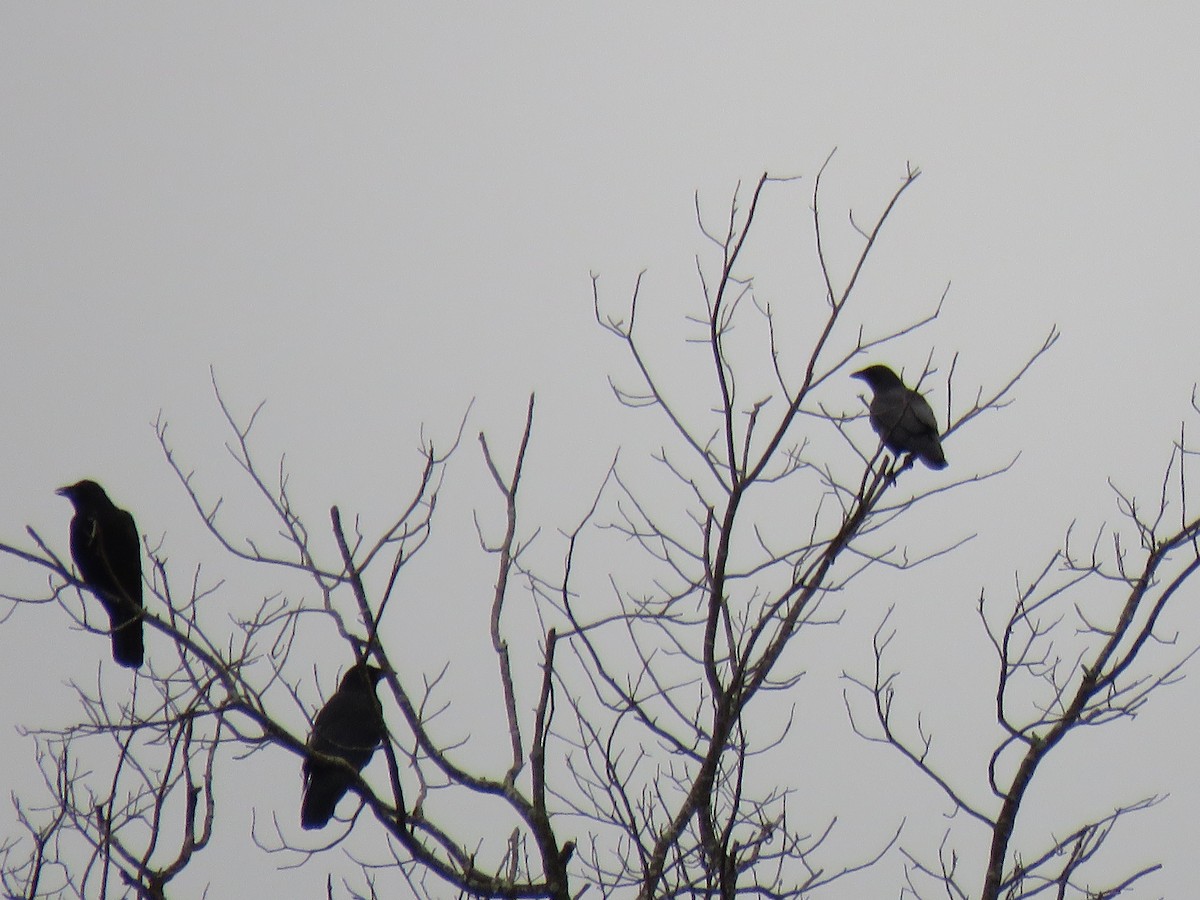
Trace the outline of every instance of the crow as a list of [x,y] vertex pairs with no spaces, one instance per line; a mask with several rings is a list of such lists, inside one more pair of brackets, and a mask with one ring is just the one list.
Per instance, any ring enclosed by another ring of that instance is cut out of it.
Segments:
[[[362,771],[386,736],[382,708],[376,694],[376,685],[384,674],[382,670],[363,661],[356,664],[345,673],[337,690],[316,715],[307,750],[343,760],[355,771]],[[301,812],[301,826],[305,829],[323,828],[334,815],[336,805],[349,788],[353,778],[343,765],[308,757],[303,762],[304,789]]]
[[57,493],[69,499],[75,511],[70,527],[70,550],[82,581],[97,597],[106,610],[110,621],[113,659],[122,666],[136,668],[142,666],[144,657],[142,616],[143,610],[142,560],[139,535],[132,515],[114,505],[100,485],[91,480],[83,480],[59,489]]
[[898,376],[885,365],[872,365],[851,375],[864,381],[871,387],[874,396],[869,406],[870,423],[884,445],[898,455],[902,453],[912,454],[934,469],[943,469],[948,465],[940,443],[938,425],[932,408],[922,395],[906,387]]

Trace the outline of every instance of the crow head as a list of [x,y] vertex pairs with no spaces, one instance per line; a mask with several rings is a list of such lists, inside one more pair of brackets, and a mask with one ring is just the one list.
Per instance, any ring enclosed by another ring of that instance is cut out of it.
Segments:
[[89,479],[85,479],[73,484],[59,488],[56,493],[69,499],[76,509],[92,509],[112,504],[103,488],[97,483]]
[[853,373],[851,377],[863,380],[876,392],[886,389],[903,385],[901,380],[888,366],[876,364]]

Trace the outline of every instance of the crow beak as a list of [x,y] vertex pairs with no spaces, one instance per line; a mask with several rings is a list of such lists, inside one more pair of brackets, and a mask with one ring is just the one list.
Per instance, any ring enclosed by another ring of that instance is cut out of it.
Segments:
[[71,488],[68,486],[64,486],[56,489],[55,493],[60,496],[69,497]]
[[865,374],[866,370],[858,370],[860,371],[853,372],[850,377],[865,380],[866,376]]

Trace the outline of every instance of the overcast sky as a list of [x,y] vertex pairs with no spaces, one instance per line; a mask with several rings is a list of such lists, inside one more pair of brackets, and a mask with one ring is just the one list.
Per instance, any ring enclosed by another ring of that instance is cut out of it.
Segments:
[[[918,316],[951,285],[942,321],[883,362],[918,371],[932,347],[942,367],[959,350],[966,379],[1000,383],[1056,323],[1064,339],[1021,387],[1015,406],[947,443],[953,473],[981,470],[1022,451],[1004,484],[948,509],[951,533],[977,531],[991,543],[943,571],[968,612],[939,615],[940,628],[969,627],[972,594],[1042,565],[1074,518],[1087,533],[1117,515],[1106,477],[1151,500],[1196,381],[1196,211],[1200,198],[1199,13],[1193,3],[894,4],[431,4],[425,7],[290,4],[8,4],[0,8],[0,357],[5,429],[0,451],[1,540],[28,546],[27,523],[65,552],[69,506],[53,488],[95,476],[184,567],[218,557],[202,540],[149,424],[163,413],[181,455],[213,495],[237,493],[210,384],[210,366],[237,413],[267,400],[260,434],[267,457],[287,451],[295,490],[319,521],[334,501],[381,521],[416,470],[419,428],[446,442],[473,397],[469,435],[486,428],[509,454],[530,391],[540,401],[533,490],[552,530],[582,513],[612,453],[646,421],[617,408],[604,378],[629,371],[619,345],[592,323],[590,272],[617,309],[642,268],[662,322],[680,324],[696,301],[694,192],[714,215],[763,172],[802,177],[771,194],[757,263],[772,305],[820,300],[787,283],[789,255],[812,255],[802,230],[814,174],[835,146],[823,200],[833,222],[877,213],[912,163],[924,173],[899,207],[862,294],[886,322]],[[1133,896],[1184,896],[1194,882],[1194,825],[1200,782],[1183,750],[1196,744],[1195,679],[1190,677],[1123,730],[1121,767],[1153,770],[1104,787],[1103,807],[1155,789],[1172,797],[1142,819],[1130,858],[1160,857],[1168,867]],[[31,686],[67,703],[66,680],[95,678],[96,636],[72,633],[62,610],[22,609],[0,628],[0,752],[11,764],[14,788],[37,792],[32,743],[14,732],[17,722],[62,723]],[[471,445],[449,480],[458,506],[445,527],[471,541],[470,509],[500,516]],[[491,576],[482,559],[476,595],[440,600],[472,628]],[[40,586],[27,570],[0,559],[4,592]],[[850,380],[829,395],[850,409],[863,386]],[[451,542],[426,565],[459,567]],[[1200,632],[1183,616],[1182,644],[1197,644]],[[958,644],[950,630],[929,640]]]

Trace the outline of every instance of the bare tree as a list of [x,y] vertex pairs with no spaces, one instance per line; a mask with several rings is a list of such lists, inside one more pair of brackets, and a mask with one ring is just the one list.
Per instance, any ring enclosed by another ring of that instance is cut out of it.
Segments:
[[[423,437],[409,492],[390,521],[372,531],[334,505],[324,526],[298,509],[282,459],[264,463],[254,441],[258,410],[240,419],[212,379],[244,486],[274,521],[275,534],[247,535],[180,459],[163,418],[155,428],[164,456],[205,527],[228,556],[274,573],[282,585],[304,580],[310,600],[283,586],[249,609],[196,561],[183,573],[150,545],[146,625],[161,637],[129,693],[117,696],[103,679],[78,693],[78,722],[33,732],[47,799],[13,798],[24,832],[0,846],[0,878],[9,897],[161,897],[186,866],[201,871],[221,813],[223,773],[260,754],[300,766],[321,695],[312,688],[313,662],[297,651],[312,634],[339,635],[344,658],[321,659],[315,682],[330,694],[337,667],[368,658],[386,673],[382,689],[388,734],[379,762],[360,773],[334,756],[319,759],[345,769],[353,792],[315,850],[302,842],[290,813],[256,814],[252,835],[264,864],[320,868],[326,896],[462,895],[484,897],[814,896],[895,858],[905,863],[900,895],[996,898],[1113,896],[1155,867],[1140,867],[1101,889],[1089,883],[1091,866],[1120,822],[1155,799],[1114,800],[1109,814],[1064,829],[1033,850],[1017,825],[1044,763],[1072,731],[1132,716],[1156,690],[1177,678],[1191,651],[1163,649],[1159,615],[1200,563],[1196,520],[1186,512],[1186,446],[1181,433],[1152,517],[1118,494],[1139,541],[1134,553],[1118,535],[1106,561],[1100,536],[1083,557],[1068,543],[1005,605],[979,595],[979,620],[997,655],[996,691],[978,702],[995,706],[996,744],[986,765],[988,797],[943,773],[933,735],[896,714],[896,674],[887,654],[897,631],[889,614],[871,636],[875,668],[863,676],[846,664],[844,703],[855,731],[900,753],[961,812],[939,842],[907,829],[902,809],[875,843],[843,838],[839,817],[816,817],[796,799],[805,772],[786,765],[795,720],[792,700],[813,649],[807,635],[849,627],[844,613],[866,574],[886,570],[896,580],[972,538],[948,528],[916,548],[896,541],[897,524],[1012,467],[926,476],[880,447],[861,406],[843,409],[846,376],[937,322],[945,291],[918,320],[885,325],[868,300],[869,261],[897,205],[920,175],[912,166],[866,227],[853,216],[835,239],[857,244],[844,270],[829,259],[830,224],[821,206],[823,168],[805,193],[809,199],[818,296],[785,302],[761,297],[745,261],[767,194],[794,197],[793,181],[763,176],[712,226],[697,196],[697,221],[708,246],[697,259],[700,303],[688,312],[683,354],[643,323],[651,288],[639,275],[627,300],[612,302],[592,277],[595,320],[616,339],[632,366],[611,385],[630,416],[662,434],[648,460],[615,458],[602,482],[582,489],[576,520],[557,530],[525,505],[529,447],[543,432],[532,396],[515,448],[478,435],[478,458],[496,493],[478,500],[477,543],[496,565],[488,615],[476,624],[494,658],[471,671],[502,724],[470,720],[478,698],[450,693],[442,669],[416,670],[391,641],[411,561],[432,546],[448,461],[469,453],[463,426],[443,447]],[[929,354],[907,383],[943,395],[944,441],[1010,402],[1018,382],[1058,338],[1054,329],[993,385],[961,387],[957,358]],[[51,540],[29,529],[33,550],[3,543],[1,551],[48,575],[47,594],[12,598],[20,604],[55,603],[88,629],[86,589]],[[1110,617],[1072,599],[1097,587],[1125,592]],[[976,845],[989,835],[983,867],[963,867],[957,847]],[[349,859],[352,875],[335,877],[326,860]],[[377,837],[367,852],[349,839],[365,832]]]
[[884,657],[896,631],[882,623],[874,638],[875,669],[869,679],[845,676],[868,699],[874,730],[857,727],[867,739],[889,743],[947,794],[957,810],[989,834],[987,861],[979,894],[970,891],[978,872],[959,872],[950,834],[939,848],[936,863],[909,853],[910,886],[917,897],[920,883],[936,884],[929,896],[1016,898],[1037,896],[1113,898],[1160,865],[1140,866],[1101,886],[1091,882],[1088,868],[1120,822],[1157,804],[1159,796],[1114,800],[1110,810],[1094,820],[1066,826],[1030,849],[1018,850],[1017,821],[1037,774],[1070,733],[1134,717],[1156,691],[1182,677],[1181,669],[1198,648],[1179,649],[1174,634],[1159,633],[1163,610],[1200,565],[1200,518],[1188,514],[1184,463],[1195,451],[1186,449],[1182,432],[1167,464],[1160,493],[1151,515],[1140,511],[1136,502],[1113,487],[1121,510],[1131,526],[1139,547],[1131,552],[1119,530],[1110,534],[1111,552],[1104,556],[1105,531],[1098,533],[1083,556],[1073,547],[1070,530],[1063,550],[1055,552],[1033,578],[1017,584],[1014,598],[998,607],[981,592],[977,601],[980,621],[996,654],[995,745],[987,761],[989,805],[969,800],[974,792],[941,774],[933,736],[918,725],[906,733],[894,714],[896,672],[888,670]]

